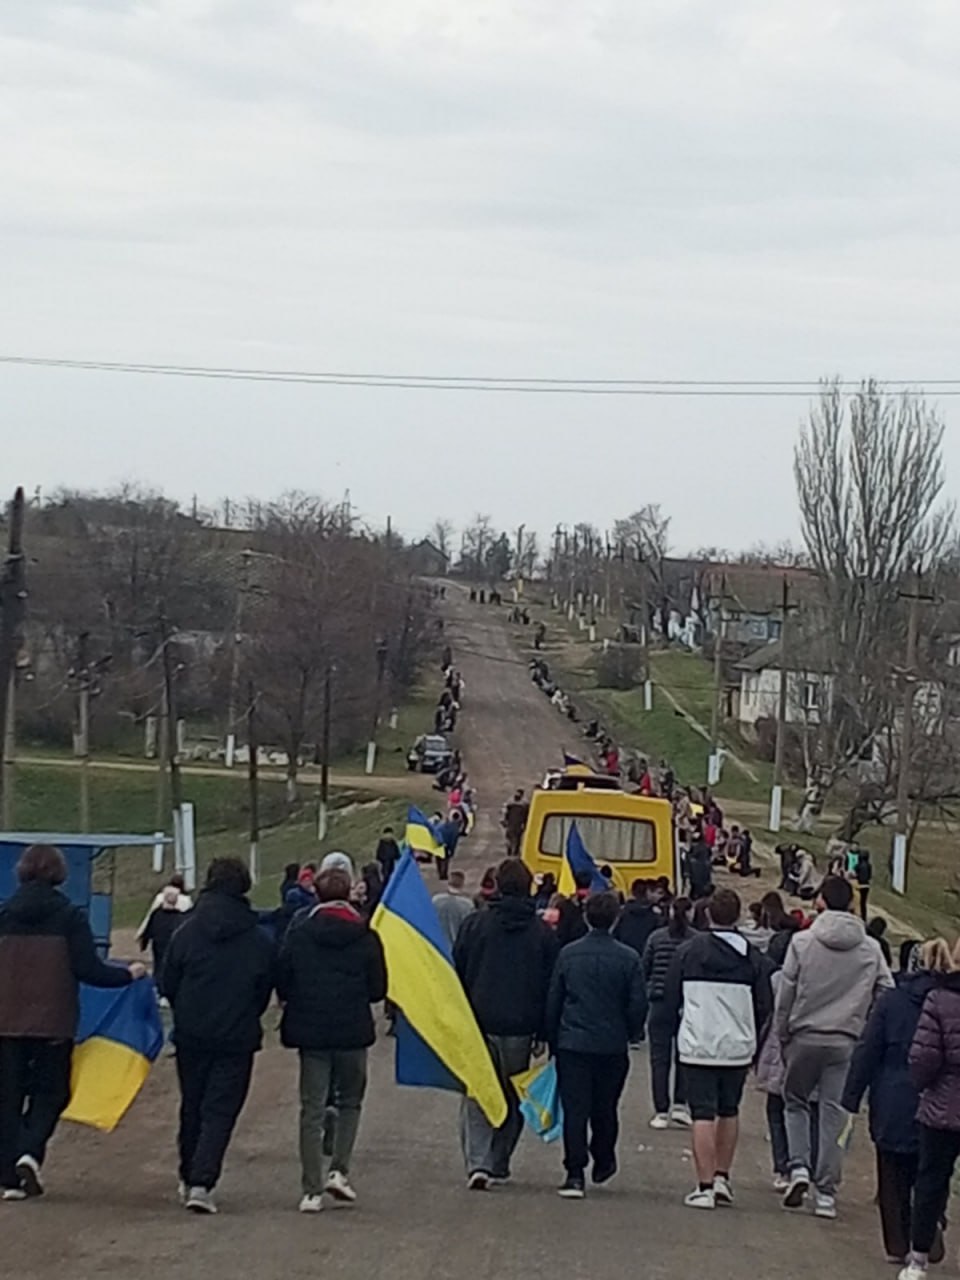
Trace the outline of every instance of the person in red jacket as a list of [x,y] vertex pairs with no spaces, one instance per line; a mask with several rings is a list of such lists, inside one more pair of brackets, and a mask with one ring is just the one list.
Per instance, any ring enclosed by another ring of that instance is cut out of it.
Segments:
[[934,1242],[949,1199],[952,1176],[960,1151],[960,971],[960,948],[959,944],[952,954],[953,972],[944,978],[939,986],[926,997],[910,1050],[909,1063],[911,1077],[920,1094],[917,1118],[920,1128],[919,1164],[915,1186],[911,1230],[911,1254],[908,1264],[900,1273],[900,1280],[924,1280]]
[[0,1200],[15,1201],[44,1194],[41,1172],[47,1145],[69,1100],[73,1043],[79,1018],[79,983],[106,988],[122,987],[146,974],[143,964],[125,966],[106,964],[98,957],[87,917],[59,890],[67,878],[67,864],[61,852],[50,845],[33,845],[24,852],[17,866],[18,890],[0,909]]

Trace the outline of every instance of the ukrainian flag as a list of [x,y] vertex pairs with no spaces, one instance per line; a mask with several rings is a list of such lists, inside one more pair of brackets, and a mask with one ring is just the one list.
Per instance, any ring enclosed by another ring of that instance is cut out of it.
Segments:
[[418,807],[410,805],[408,809],[407,823],[405,833],[405,842],[412,850],[426,853],[436,857],[443,857],[445,851],[439,836],[438,828]]
[[590,893],[609,891],[610,885],[600,872],[594,860],[584,844],[575,821],[569,830],[557,891],[566,896],[572,896],[576,889],[575,876],[580,873],[589,872],[591,876]]
[[136,1097],[165,1041],[154,983],[147,978],[118,989],[106,989],[81,986],[79,1023],[72,1063],[71,1101],[63,1116],[67,1119],[108,1132],[115,1128]]
[[399,1007],[402,1015],[397,1022],[397,1083],[457,1089],[476,1101],[492,1125],[499,1127],[507,1118],[507,1103],[487,1046],[455,970],[449,945],[443,934],[428,891],[412,853],[407,850],[393,873],[371,923],[384,947],[388,976],[388,998]]

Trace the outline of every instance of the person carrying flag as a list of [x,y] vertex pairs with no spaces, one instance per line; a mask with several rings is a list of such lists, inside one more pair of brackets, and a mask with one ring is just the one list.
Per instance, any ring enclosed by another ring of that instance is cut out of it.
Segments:
[[546,1018],[548,1041],[555,1055],[563,1114],[564,1161],[567,1176],[558,1193],[565,1199],[584,1199],[586,1168],[592,1156],[592,1180],[597,1186],[610,1180],[617,1172],[618,1107],[629,1070],[629,1044],[641,1037],[647,1004],[638,953],[611,937],[619,915],[619,902],[612,892],[591,895],[584,906],[589,935],[563,948],[555,967],[548,996]]
[[106,964],[98,957],[89,924],[81,911],[59,889],[67,880],[67,865],[61,851],[49,845],[33,845],[25,850],[16,867],[19,889],[0,909],[0,1200],[15,1201],[44,1194],[41,1172],[47,1145],[70,1099],[72,1058],[79,1011],[79,982],[108,989],[123,987],[147,973],[142,963],[125,966]]
[[555,934],[536,914],[530,870],[512,856],[500,864],[496,873],[496,895],[484,910],[472,914],[460,927],[453,950],[454,964],[489,1049],[508,1102],[508,1116],[498,1127],[490,1124],[479,1105],[470,1098],[463,1099],[461,1137],[470,1190],[486,1190],[491,1181],[504,1183],[510,1176],[510,1162],[523,1128],[518,1101],[509,1079],[528,1069],[534,1046],[544,1040],[547,995],[559,947]]

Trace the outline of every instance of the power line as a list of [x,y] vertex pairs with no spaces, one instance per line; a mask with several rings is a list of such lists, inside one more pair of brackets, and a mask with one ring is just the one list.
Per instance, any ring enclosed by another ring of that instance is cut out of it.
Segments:
[[[808,398],[827,386],[837,385],[845,393],[856,392],[862,384],[856,380],[840,380],[836,383],[808,380],[774,380],[620,379],[509,377],[505,376],[360,373],[325,371],[280,370],[88,360],[32,356],[0,355],[1,365],[112,373],[244,382],[271,382],[291,384],[411,390],[644,397],[729,397]],[[881,385],[900,389],[929,386],[942,396],[960,396],[960,379],[936,379],[922,380],[886,379]]]

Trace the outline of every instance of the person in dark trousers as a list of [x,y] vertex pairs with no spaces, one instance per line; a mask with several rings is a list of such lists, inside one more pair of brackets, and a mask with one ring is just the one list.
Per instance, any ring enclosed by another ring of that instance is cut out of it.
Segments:
[[[953,968],[949,948],[941,938],[923,945],[918,970],[903,976],[894,989],[883,994],[875,1004],[850,1065],[841,1104],[852,1115],[859,1111],[864,1095],[869,1091],[869,1132],[876,1149],[877,1197],[883,1241],[888,1262],[906,1264],[909,1255],[914,1188],[917,1180],[920,1128],[916,1119],[919,1097],[909,1073],[909,1054],[926,997],[938,986],[939,975]],[[944,1254],[942,1233],[938,1233],[931,1250],[933,1262],[941,1261]]]
[[213,1192],[219,1180],[227,1147],[249,1090],[255,1056],[262,1044],[261,1020],[274,986],[276,953],[271,937],[258,924],[258,917],[246,897],[251,887],[250,874],[240,858],[214,858],[208,869],[206,884],[191,915],[171,938],[159,984],[173,1011],[173,1038],[181,1097],[179,1140],[181,1196],[187,1208],[199,1214],[217,1213]]
[[507,855],[511,857],[519,857],[523,838],[529,815],[529,805],[524,798],[524,793],[522,789],[518,789],[504,808],[501,823],[505,834]]
[[545,1040],[547,994],[559,948],[553,931],[538,917],[532,895],[532,877],[528,868],[516,858],[508,858],[496,868],[496,895],[485,909],[468,916],[460,927],[453,949],[454,964],[486,1042],[508,1101],[508,1115],[501,1127],[494,1129],[473,1099],[464,1099],[461,1112],[461,1138],[469,1189],[486,1190],[490,1183],[509,1179],[512,1156],[523,1130],[518,1101],[509,1078],[528,1069],[535,1046]]
[[161,905],[152,911],[140,939],[140,947],[143,952],[150,946],[152,951],[154,974],[160,974],[170,940],[186,917],[178,908],[178,890],[172,886],[165,889]]
[[[650,1124],[654,1130],[667,1130],[671,1121],[687,1129],[693,1123],[686,1103],[684,1070],[677,1056],[675,1018],[666,1001],[666,983],[672,962],[679,948],[695,937],[695,931],[690,923],[691,901],[681,896],[670,903],[668,924],[651,934],[642,955],[642,966],[649,1009],[647,1027],[650,1050],[650,1069],[654,1111]],[[674,1075],[671,1107],[671,1066]]]
[[401,853],[393,828],[388,826],[384,830],[378,842],[375,857],[381,868],[384,886],[388,883],[393,871],[400,859]]
[[105,963],[98,957],[87,917],[59,889],[67,881],[67,865],[61,852],[50,845],[34,845],[25,850],[16,866],[18,889],[0,908],[0,1199],[14,1202],[43,1194],[42,1168],[48,1143],[70,1098],[71,1062],[79,1009],[79,982],[106,988],[124,987],[147,972],[141,963],[127,967]]
[[[651,900],[651,882],[641,879],[635,879],[631,886],[631,898],[623,907],[614,932],[614,937],[619,941],[631,947],[642,958],[648,940],[654,931],[662,925],[664,918]],[[612,877],[612,870],[604,867],[602,874],[609,870]],[[639,1047],[639,1043],[630,1047]],[[616,891],[611,883],[611,890]]]
[[629,1071],[629,1044],[641,1036],[645,1009],[645,995],[640,960],[635,951],[612,938],[612,931],[619,915],[619,903],[612,893],[599,893],[588,898],[584,909],[588,935],[562,950],[554,971],[547,1003],[547,1035],[556,1058],[559,1088],[563,1111],[564,1162],[567,1176],[558,1193],[565,1199],[584,1199],[586,1169],[592,1158],[592,1180],[598,1185],[608,1182],[617,1172],[618,1105]]
[[702,833],[697,832],[686,857],[686,877],[689,884],[690,898],[695,902],[709,897],[713,890],[713,857],[712,850]]
[[739,896],[731,890],[719,890],[708,901],[709,928],[677,952],[667,978],[665,999],[677,1032],[679,1057],[685,1071],[687,1092],[693,1123],[693,1150],[699,1186],[684,1200],[688,1208],[709,1210],[734,1204],[730,1176],[739,1134],[739,1111],[748,1070],[757,1052],[759,1031],[769,1019],[773,1004],[766,961],[735,928],[742,912]]
[[443,881],[448,879],[450,864],[456,853],[458,845],[464,830],[464,823],[460,812],[456,811],[438,826],[438,838],[444,852],[436,860],[439,879]]
[[861,848],[858,852],[853,874],[857,889],[859,901],[860,915],[865,924],[868,920],[868,903],[873,874],[871,859],[868,851]]
[[960,1150],[960,971],[960,951],[959,947],[952,952],[950,966],[952,970],[925,999],[909,1053],[910,1078],[921,1095],[916,1117],[920,1127],[918,1166],[911,1219],[911,1250],[908,1264],[900,1273],[900,1280],[924,1280],[950,1195],[952,1177]]
[[[277,990],[284,1007],[281,1025],[281,1043],[300,1052],[300,1153],[302,1173],[301,1213],[316,1213],[322,1209],[324,1193],[343,1203],[355,1203],[357,1195],[349,1180],[350,1163],[358,1131],[367,1081],[367,1051],[376,1039],[371,1006],[386,999],[387,977],[381,940],[350,902],[351,877],[344,869],[322,870],[316,881],[317,905],[296,919],[288,932],[279,959]],[[333,1156],[325,1178],[325,1141]]]

